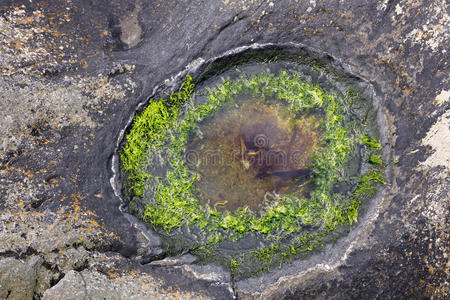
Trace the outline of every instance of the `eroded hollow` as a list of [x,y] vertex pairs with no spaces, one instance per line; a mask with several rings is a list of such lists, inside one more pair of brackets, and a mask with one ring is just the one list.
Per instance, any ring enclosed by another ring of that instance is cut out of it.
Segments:
[[306,52],[277,49],[242,53],[204,64],[195,75],[197,79],[187,78],[180,88],[168,96],[154,97],[146,108],[138,113],[123,142],[120,150],[123,193],[128,202],[128,210],[153,227],[162,237],[168,253],[173,255],[189,252],[198,256],[200,262],[213,262],[222,264],[230,269],[234,276],[241,278],[259,274],[292,259],[302,259],[347,232],[358,219],[358,214],[383,182],[383,163],[376,119],[376,112],[369,100],[364,97],[359,80],[333,67],[329,63]]

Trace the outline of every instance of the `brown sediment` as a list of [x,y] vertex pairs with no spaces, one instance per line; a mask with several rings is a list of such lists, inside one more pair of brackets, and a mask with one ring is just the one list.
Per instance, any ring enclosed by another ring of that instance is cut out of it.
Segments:
[[188,151],[195,151],[199,160],[195,162],[189,162],[192,170],[198,172],[201,177],[196,186],[201,200],[221,210],[235,210],[240,207],[247,206],[252,209],[258,209],[264,200],[266,193],[271,192],[281,193],[294,189],[309,176],[310,172],[307,168],[311,155],[317,148],[319,129],[318,115],[308,115],[297,117],[288,109],[287,105],[274,101],[263,103],[254,99],[245,101],[241,101],[240,105],[220,113],[204,123],[199,127],[204,136],[196,136],[188,145]]

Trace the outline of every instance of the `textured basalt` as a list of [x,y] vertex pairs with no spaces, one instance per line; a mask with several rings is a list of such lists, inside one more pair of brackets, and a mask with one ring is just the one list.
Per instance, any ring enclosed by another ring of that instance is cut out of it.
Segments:
[[[449,153],[448,149],[450,100],[448,55],[450,42],[448,4],[444,1],[209,1],[50,1],[6,1],[0,3],[0,224],[0,298],[36,298],[53,299],[65,291],[72,297],[194,297],[225,299],[333,298],[446,298],[449,294],[448,244],[449,240]],[[166,258],[157,235],[122,210],[121,201],[110,184],[116,144],[138,105],[145,102],[158,85],[176,86],[193,67],[233,49],[254,48],[262,44],[287,45],[296,44],[368,83],[367,95],[376,95],[376,101],[386,117],[383,124],[388,130],[383,142],[392,157],[389,185],[377,205],[367,212],[348,236],[352,244],[337,242],[305,261],[298,261],[274,273],[237,282],[222,268],[212,265],[197,265],[190,257]]]

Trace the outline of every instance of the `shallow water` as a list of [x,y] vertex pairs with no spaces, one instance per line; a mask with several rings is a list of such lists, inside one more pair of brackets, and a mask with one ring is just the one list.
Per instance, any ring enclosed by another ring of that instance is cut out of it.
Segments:
[[200,125],[200,134],[196,135],[187,145],[186,159],[189,166],[192,170],[200,175],[200,180],[195,184],[201,201],[214,206],[219,210],[234,210],[246,206],[253,210],[260,208],[268,194],[273,193],[281,194],[294,191],[300,192],[308,184],[308,164],[313,152],[318,149],[319,125],[319,116],[311,114],[297,117],[285,104],[277,101],[254,99],[247,97],[242,97],[236,101],[236,105],[220,112],[212,118]]

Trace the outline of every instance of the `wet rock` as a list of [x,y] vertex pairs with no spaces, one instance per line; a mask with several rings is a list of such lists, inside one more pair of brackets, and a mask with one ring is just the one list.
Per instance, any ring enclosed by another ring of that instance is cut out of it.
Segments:
[[162,247],[162,242],[160,237],[152,230],[133,216],[127,213],[126,216],[132,227],[136,228],[136,252],[135,259],[139,261],[141,264],[145,264],[151,261],[157,260],[163,257],[166,251]]
[[231,277],[230,272],[226,271],[223,267],[212,264],[206,265],[186,265],[182,267],[183,273],[187,274],[187,275],[195,278],[213,282],[222,282],[226,283],[230,281]]
[[231,280],[231,276],[230,272],[225,270],[223,267],[212,264],[204,265],[200,265],[190,264],[181,266],[182,274],[188,277],[198,280],[205,281],[212,285],[220,288],[222,294],[219,298],[225,297],[229,299],[234,298],[234,293],[233,286]]
[[144,103],[160,83],[178,83],[187,72],[201,63],[242,46],[253,48],[265,43],[281,45],[305,45],[321,57],[372,83],[389,133],[384,142],[392,158],[387,191],[373,210],[363,216],[349,234],[350,244],[335,244],[309,261],[293,263],[254,279],[251,284],[235,283],[238,297],[261,299],[302,298],[449,298],[448,267],[449,213],[448,146],[444,143],[448,138],[449,26],[448,4],[444,1],[336,1],[215,1],[205,0],[183,1],[20,1],[4,0],[0,6],[0,173],[0,297],[28,299],[45,294],[45,298],[123,297],[135,295],[149,298],[176,297],[233,298],[231,278],[222,271],[206,266],[187,265],[164,268],[138,264],[163,257],[158,238],[142,235],[139,228],[133,226],[120,209],[122,203],[111,187],[111,160],[119,137],[139,103]]
[[149,265],[160,266],[176,266],[195,263],[194,262],[198,259],[194,256],[189,254],[186,254],[181,256],[175,257],[169,257],[165,258],[162,260],[152,261]]

